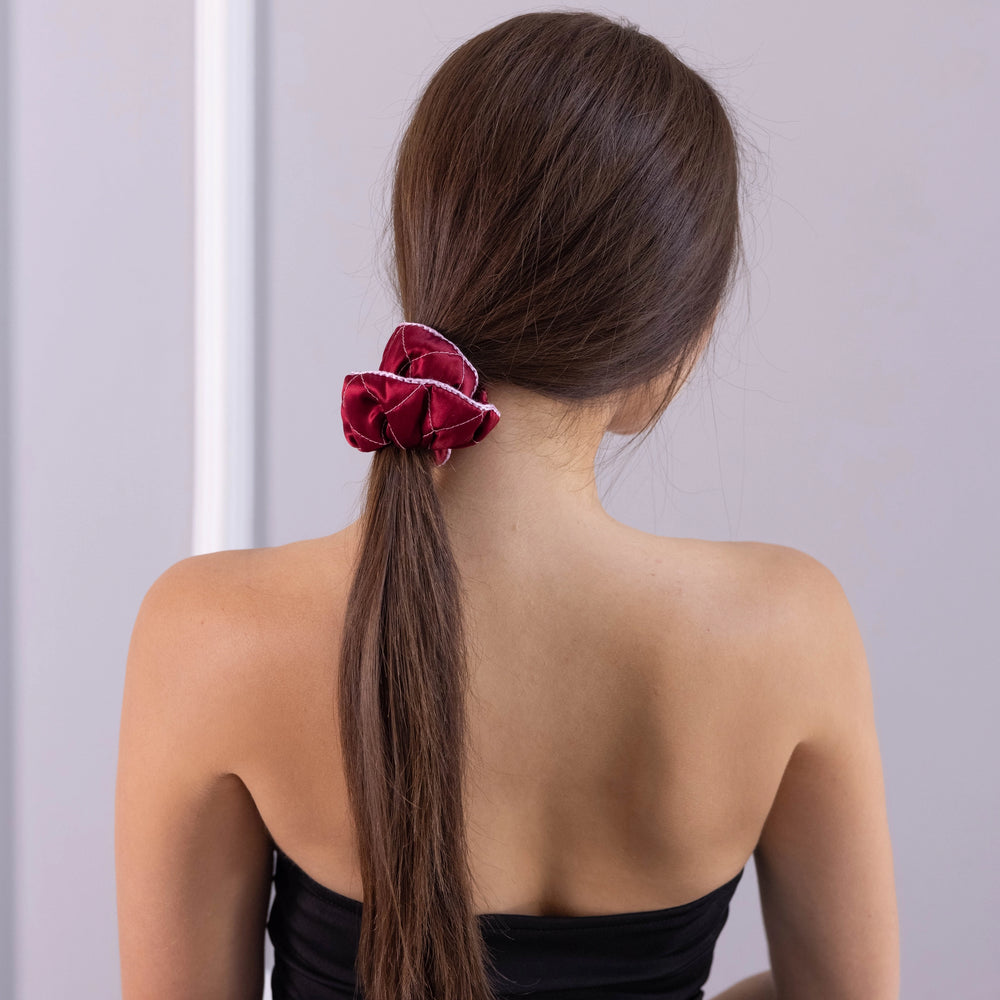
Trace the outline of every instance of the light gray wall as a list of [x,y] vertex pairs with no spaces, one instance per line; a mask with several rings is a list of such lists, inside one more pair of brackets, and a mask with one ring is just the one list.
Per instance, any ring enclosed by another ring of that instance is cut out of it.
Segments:
[[[802,548],[828,564],[844,585],[860,623],[871,665],[895,848],[906,1000],[992,1000],[1000,972],[994,940],[1000,875],[994,861],[998,807],[994,609],[1000,594],[997,527],[997,322],[986,310],[997,268],[996,107],[998,8],[981,1],[950,5],[739,3],[612,3],[595,9],[623,12],[710,74],[744,111],[744,126],[762,150],[749,236],[754,268],[747,311],[733,308],[709,357],[636,461],[601,470],[609,507],[619,519],[662,534],[773,541]],[[12,4],[11,127],[13,344],[11,460],[17,1000],[118,993],[112,838],[114,768],[125,651],[138,600],[156,574],[187,551],[190,516],[193,18],[190,4],[17,0]],[[448,51],[471,34],[526,7],[482,2],[350,6],[301,2],[270,5],[264,102],[266,277],[259,299],[267,336],[263,544],[333,532],[352,518],[367,459],[342,438],[338,398],[344,371],[375,363],[397,316],[387,301],[372,257],[388,156],[411,98]],[[751,864],[720,942],[707,995],[768,962]]]
[[13,943],[14,921],[13,876],[14,861],[12,828],[13,822],[13,671],[12,667],[10,550],[12,537],[10,513],[12,486],[10,463],[11,408],[10,403],[10,309],[9,169],[10,149],[9,122],[10,89],[7,0],[0,0],[0,998],[9,998],[13,991]]
[[192,389],[193,16],[189,5],[160,0],[79,3],[75,0],[13,0],[11,65],[13,353],[13,576],[14,626],[16,1000],[113,997],[119,994],[113,846],[113,798],[122,685],[129,634],[142,594],[159,572],[190,552]]

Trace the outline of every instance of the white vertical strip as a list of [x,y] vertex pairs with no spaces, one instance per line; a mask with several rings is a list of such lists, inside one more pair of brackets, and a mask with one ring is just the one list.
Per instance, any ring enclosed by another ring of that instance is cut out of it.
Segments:
[[195,337],[193,553],[252,547],[254,503],[254,238],[254,100],[255,6],[254,0],[197,0],[195,52]]

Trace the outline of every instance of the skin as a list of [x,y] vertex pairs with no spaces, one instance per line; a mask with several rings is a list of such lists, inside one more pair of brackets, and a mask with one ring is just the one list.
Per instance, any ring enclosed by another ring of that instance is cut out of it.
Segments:
[[[490,386],[489,401],[501,412],[501,419],[488,436],[471,448],[455,449],[447,462],[433,471],[436,487],[454,542],[485,552],[498,552],[510,546],[513,532],[533,550],[537,538],[550,538],[553,532],[578,531],[583,539],[595,530],[620,525],[607,514],[600,499],[594,463],[605,434],[630,435],[640,432],[653,412],[649,400],[661,400],[672,374],[669,370],[651,384],[621,398],[609,398],[604,405],[583,411],[509,384]],[[522,535],[529,525],[536,537]]]
[[[773,973],[755,977],[734,997],[887,1000],[898,993],[898,940],[891,852],[867,666],[854,617],[834,575],[811,556],[781,545],[658,537],[614,521],[600,503],[593,465],[604,432],[632,433],[645,423],[649,395],[611,401],[557,432],[558,406],[526,391],[500,385],[489,393],[502,419],[477,446],[457,450],[434,474],[465,589],[469,637],[467,836],[476,912],[593,914],[663,908],[700,898],[755,859]],[[115,838],[123,1000],[260,996],[272,850],[276,843],[316,880],[357,900],[364,896],[339,754],[335,668],[358,522],[331,535],[264,549],[214,553],[181,560],[158,578],[143,599],[130,642],[119,741]]]

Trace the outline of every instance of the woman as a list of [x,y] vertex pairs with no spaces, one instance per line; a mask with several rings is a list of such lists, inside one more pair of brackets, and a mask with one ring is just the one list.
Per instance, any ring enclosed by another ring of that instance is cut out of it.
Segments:
[[704,351],[740,260],[738,143],[719,94],[657,39],[596,13],[561,11],[520,14],[470,39],[449,56],[424,90],[398,151],[392,205],[399,304],[407,320],[388,335],[380,367],[345,375],[342,411],[347,442],[372,454],[362,516],[335,535],[271,548],[200,555],[174,564],[146,593],[131,640],[123,705],[116,807],[116,856],[124,998],[260,997],[264,924],[275,946],[274,998],[350,998],[358,986],[368,1000],[475,1000],[511,996],[700,1000],[733,892],[754,857],[772,968],[719,994],[720,1000],[894,998],[898,995],[898,937],[891,850],[868,671],[858,628],[838,580],[814,558],[782,545],[657,537],[614,521],[599,502],[593,462],[604,433],[635,436],[653,427]]

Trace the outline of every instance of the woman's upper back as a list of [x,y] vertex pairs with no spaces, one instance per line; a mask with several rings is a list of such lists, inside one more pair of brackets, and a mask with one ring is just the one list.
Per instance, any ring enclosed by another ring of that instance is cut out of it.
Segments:
[[[465,792],[468,839],[478,912],[592,914],[661,908],[695,899],[736,875],[754,849],[786,763],[803,730],[794,688],[779,676],[788,665],[770,649],[777,613],[766,584],[775,546],[659,538],[611,522],[585,546],[557,545],[524,564],[481,563],[460,553],[470,645],[469,760]],[[332,537],[256,551],[251,572],[264,600],[271,655],[257,686],[260,708],[252,728],[257,742],[240,771],[274,840],[318,881],[354,899],[363,897],[339,751],[336,705],[336,665],[355,534],[351,528]]]

